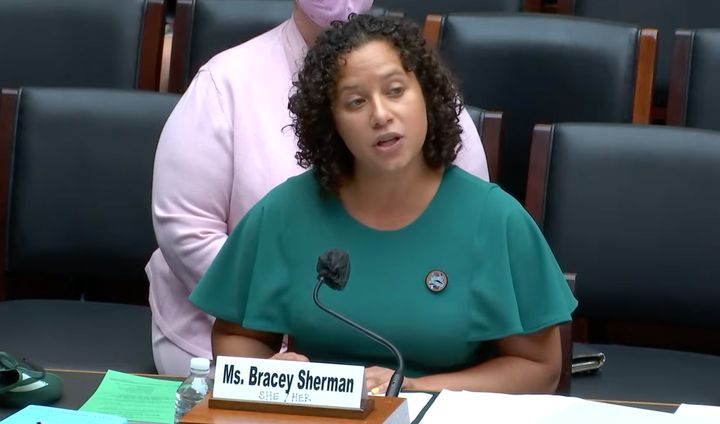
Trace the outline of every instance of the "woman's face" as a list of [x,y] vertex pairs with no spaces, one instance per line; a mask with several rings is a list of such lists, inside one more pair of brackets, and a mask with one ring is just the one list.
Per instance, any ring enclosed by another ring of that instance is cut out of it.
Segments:
[[405,70],[398,54],[392,46],[384,41],[372,41],[346,54],[342,59],[336,85],[336,93],[333,102],[333,114],[337,130],[354,157],[355,172],[376,175],[383,173],[395,173],[426,165],[422,153],[427,131],[427,121],[425,101],[421,87],[414,73]]

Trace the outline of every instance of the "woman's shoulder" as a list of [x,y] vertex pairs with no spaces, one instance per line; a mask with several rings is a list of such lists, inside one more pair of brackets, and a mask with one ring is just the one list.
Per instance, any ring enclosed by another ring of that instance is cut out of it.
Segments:
[[317,207],[320,197],[319,187],[315,181],[311,171],[307,171],[291,178],[273,188],[251,207],[235,228],[248,226],[252,227],[259,226],[280,228],[289,223],[293,223],[300,219],[313,216],[312,209]]
[[484,207],[490,204],[495,208],[502,210],[512,210],[523,207],[513,197],[496,184],[484,180],[456,166],[451,166],[447,171],[445,175],[445,183],[448,187],[448,191],[453,195],[457,196],[464,202],[474,203]]
[[450,198],[447,203],[453,205],[452,209],[458,214],[465,216],[464,222],[468,223],[475,222],[482,228],[499,226],[503,227],[519,225],[526,225],[533,220],[520,202],[496,184],[485,181],[457,167],[451,167],[446,174],[446,185]]
[[300,174],[289,178],[284,182],[275,187],[266,194],[260,201],[267,208],[273,208],[280,207],[284,208],[289,207],[297,208],[312,204],[314,199],[320,199],[320,188],[315,179],[312,170],[307,170]]

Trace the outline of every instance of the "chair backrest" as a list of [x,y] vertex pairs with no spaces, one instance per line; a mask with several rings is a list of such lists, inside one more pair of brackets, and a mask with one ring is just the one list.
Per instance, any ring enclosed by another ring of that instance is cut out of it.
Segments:
[[720,130],[720,120],[717,115],[720,108],[720,38],[720,29],[707,29],[705,30],[679,30],[676,34],[676,41],[668,107],[668,124],[698,128]]
[[673,42],[673,35],[676,29],[689,28],[720,27],[720,3],[716,0],[558,0],[557,7],[558,13],[573,14],[578,16],[631,23],[642,27],[658,29],[658,52],[656,74],[655,104],[659,106],[666,106],[668,99],[668,92]]
[[502,112],[487,111],[470,105],[464,105],[475,125],[482,142],[488,166],[490,179],[491,182],[496,182],[500,164],[499,159],[501,138],[502,134]]
[[[124,295],[135,292],[146,301],[147,285],[144,267],[156,245],[152,224],[150,207],[153,163],[156,145],[165,122],[178,99],[177,95],[128,90],[65,88],[24,88],[17,93],[7,89],[3,93],[0,146],[4,163],[0,166],[6,173],[0,180],[0,198],[8,200],[0,212],[3,224],[0,245],[1,282],[10,298],[46,296],[45,291],[70,282],[88,297],[110,294],[112,300],[124,300]],[[37,287],[24,286],[21,280],[37,276]]]
[[[634,334],[617,335],[624,342],[694,350],[711,350],[720,354],[720,315],[716,312],[720,298],[720,260],[720,198],[716,194],[720,181],[720,132],[672,127],[611,124],[556,124],[551,127],[543,125],[536,126],[533,142],[526,206],[541,227],[561,267],[582,275],[582,284],[575,290],[579,303],[577,315],[588,320],[589,338],[593,338],[593,325],[609,322],[638,325]],[[659,327],[683,329],[676,334],[694,334],[684,329],[704,331],[709,336],[704,340],[683,340],[671,337],[671,331],[649,334]],[[594,336],[609,338],[603,342],[618,342],[611,333],[602,330]],[[636,331],[644,326],[649,332]]]
[[505,120],[499,181],[505,190],[522,199],[525,187],[531,132],[534,124],[570,121],[648,123],[650,116],[655,33],[651,30],[642,30],[636,26],[563,16],[527,14],[453,14],[428,18],[425,28],[426,38],[437,41],[439,52],[459,79],[464,98],[468,103],[490,110],[502,110]]
[[[179,0],[176,7],[172,50],[170,64],[168,92],[183,93],[199,68],[216,54],[249,40],[275,27],[291,17],[294,0]],[[374,6],[370,13],[377,14],[385,14],[388,10]]]
[[159,86],[162,40],[164,32],[163,0],[2,0],[0,6],[0,88],[17,88],[23,86],[74,86],[156,90]]
[[415,21],[420,25],[424,24],[427,15],[432,14],[442,14],[464,12],[518,12],[522,11],[526,0],[425,0],[421,1],[415,0],[375,0],[374,5],[392,10],[396,10],[405,12],[407,16]]

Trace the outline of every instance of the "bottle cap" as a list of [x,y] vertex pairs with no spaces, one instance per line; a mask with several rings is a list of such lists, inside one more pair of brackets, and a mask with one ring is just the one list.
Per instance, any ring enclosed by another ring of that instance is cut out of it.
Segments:
[[209,371],[210,365],[210,361],[206,358],[202,358],[196,357],[191,359],[190,366],[191,370],[195,371],[204,372]]

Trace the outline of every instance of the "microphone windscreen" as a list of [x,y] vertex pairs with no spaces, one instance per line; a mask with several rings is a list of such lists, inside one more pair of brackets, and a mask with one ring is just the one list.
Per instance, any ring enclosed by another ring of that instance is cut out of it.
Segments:
[[345,251],[338,249],[330,249],[319,256],[316,268],[318,274],[318,278],[323,280],[329,287],[335,290],[343,290],[349,277],[350,267],[349,256]]

